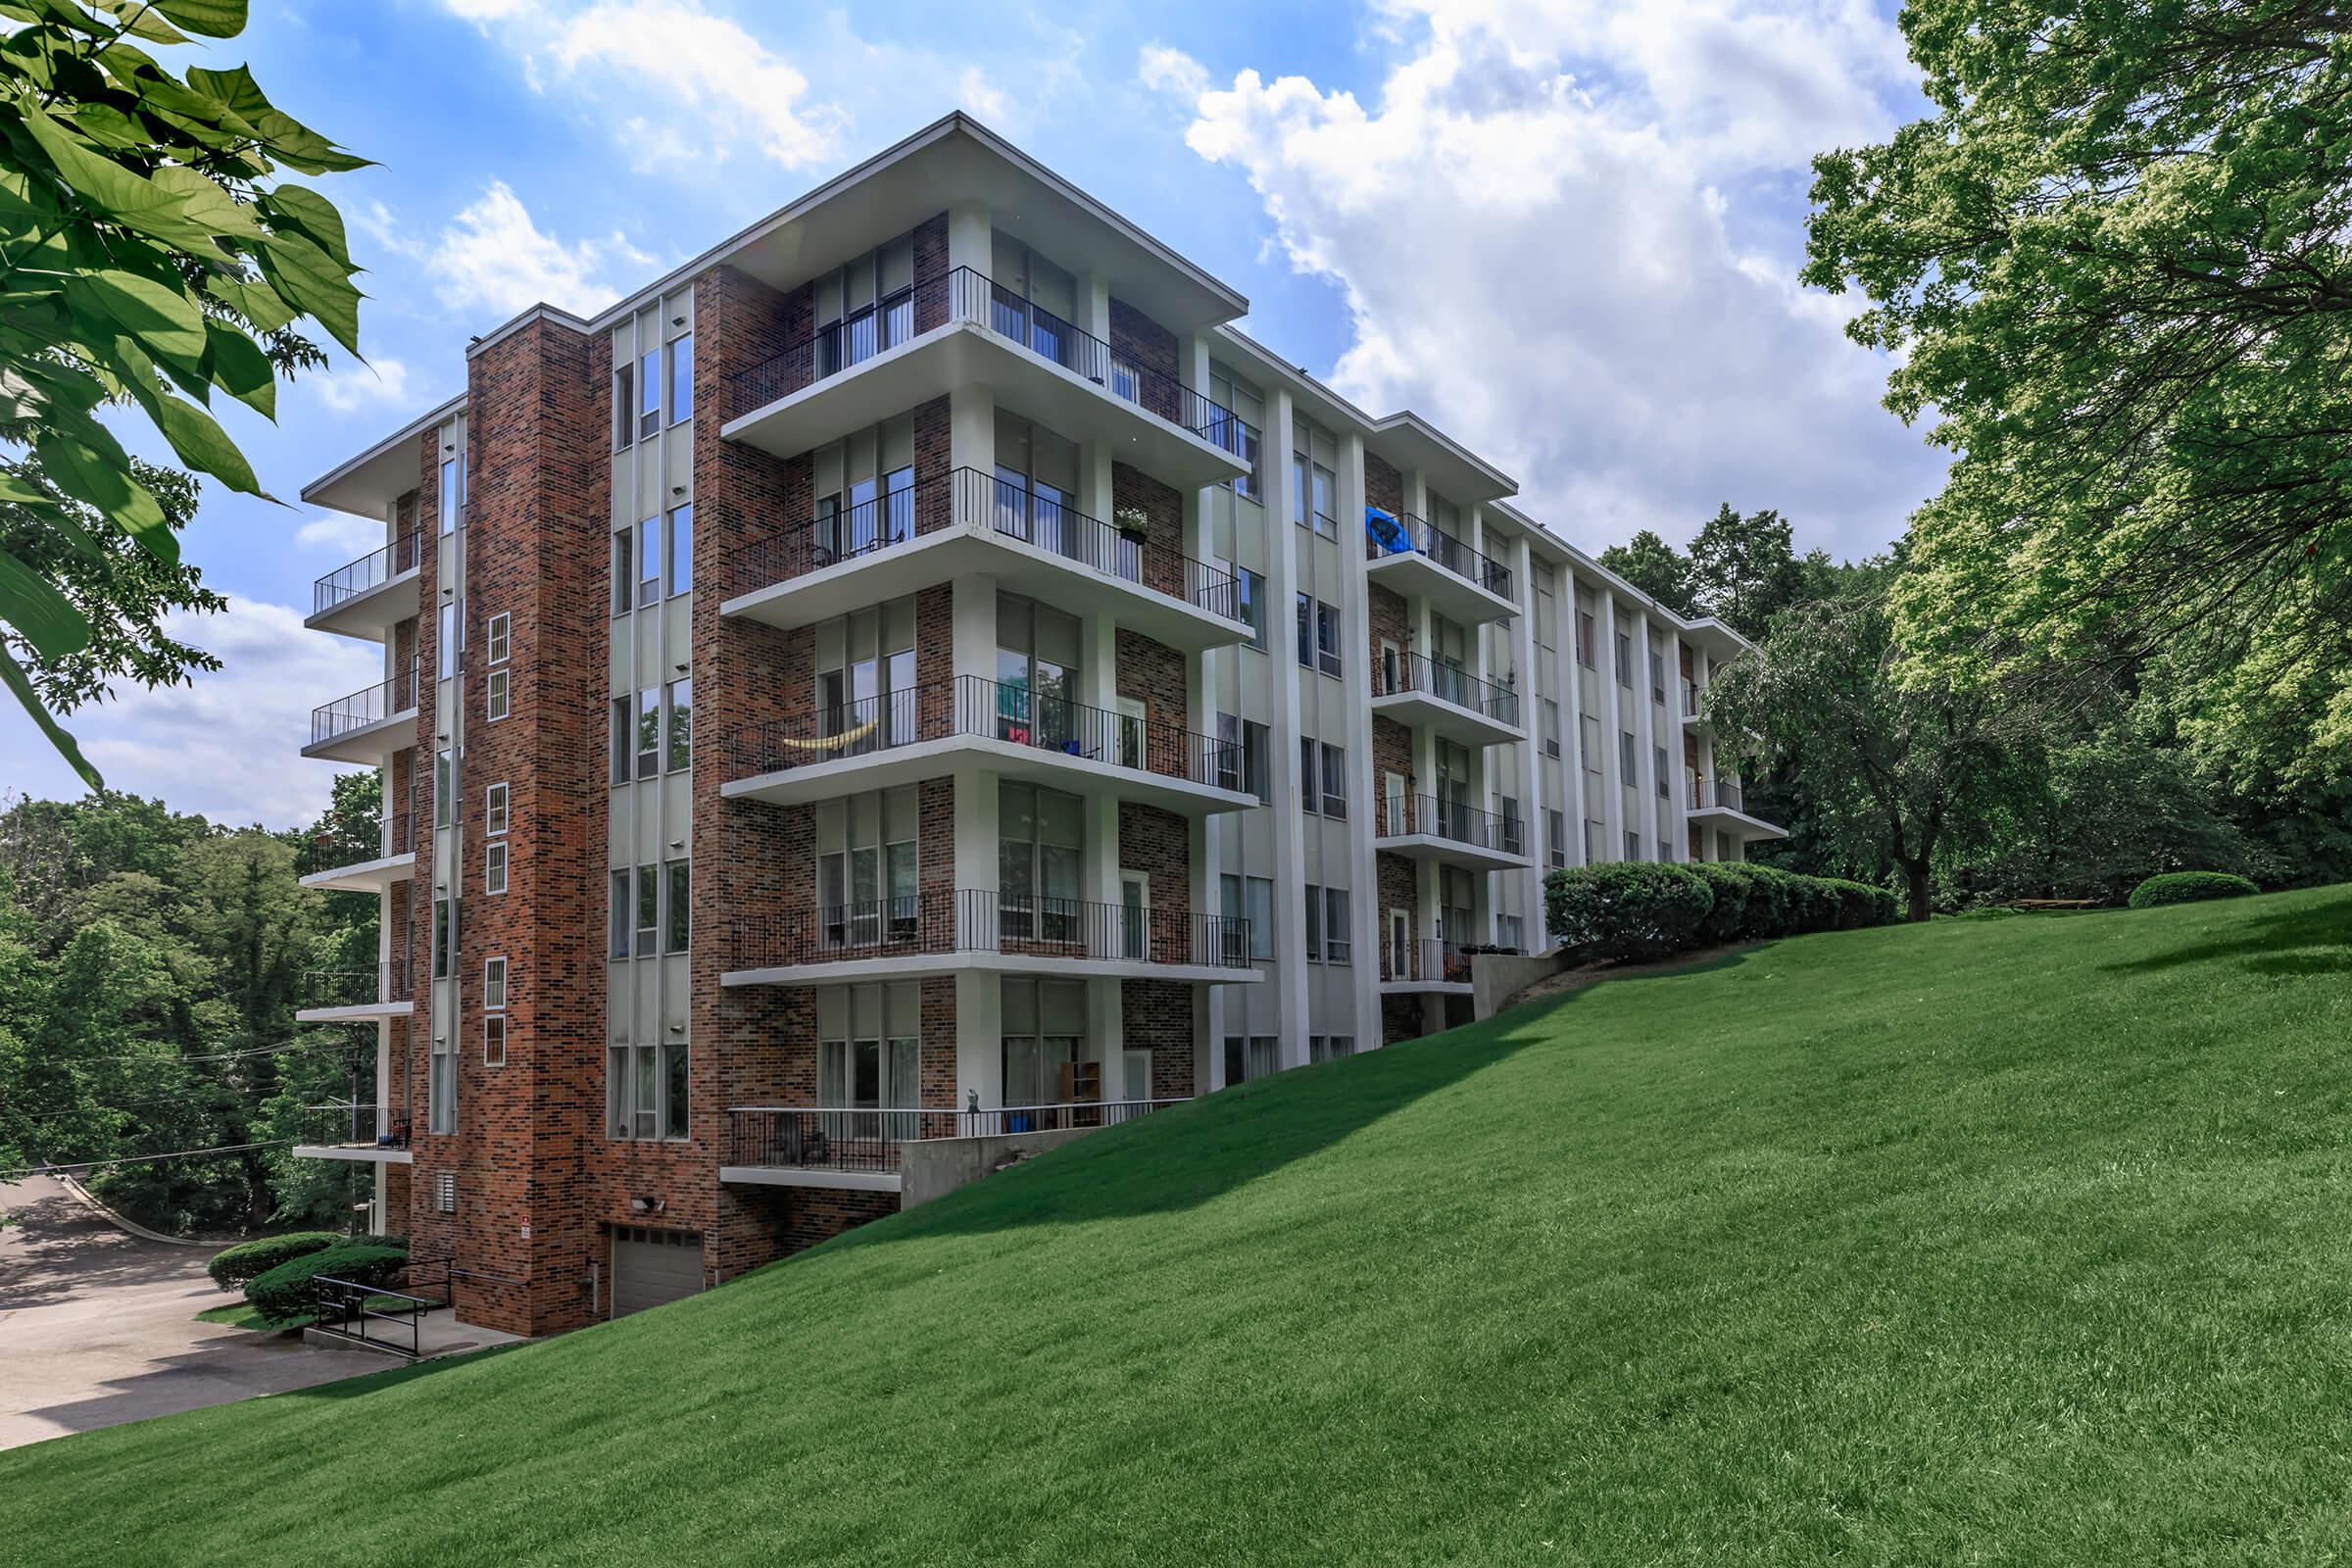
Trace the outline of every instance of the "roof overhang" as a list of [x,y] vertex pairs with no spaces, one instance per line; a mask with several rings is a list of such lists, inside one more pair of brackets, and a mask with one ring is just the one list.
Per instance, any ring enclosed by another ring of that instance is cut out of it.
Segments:
[[1515,481],[1408,410],[1376,420],[1365,445],[1401,470],[1422,469],[1428,484],[1448,499],[1462,505],[1490,502],[1517,493]]
[[304,503],[382,520],[397,498],[418,488],[420,471],[416,443],[426,433],[464,412],[466,398],[462,394],[428,412],[386,438],[306,485],[300,493]]
[[1715,662],[1728,661],[1749,650],[1751,644],[1719,618],[1710,616],[1695,620],[1680,621],[1678,633],[1682,640],[1704,652]]

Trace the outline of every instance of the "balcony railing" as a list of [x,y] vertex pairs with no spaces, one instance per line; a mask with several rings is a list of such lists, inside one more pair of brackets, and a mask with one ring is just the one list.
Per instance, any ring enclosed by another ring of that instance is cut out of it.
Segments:
[[851,368],[921,334],[952,323],[977,324],[1042,358],[1066,368],[1152,415],[1250,463],[1256,462],[1259,432],[1235,414],[1156,368],[1146,366],[965,266],[915,284],[844,320],[824,326],[776,355],[733,375],[733,416],[745,415]]
[[1452,535],[1446,534],[1427,521],[1409,514],[1396,514],[1394,517],[1402,536],[1384,527],[1366,529],[1366,559],[1376,561],[1406,554],[1418,554],[1484,589],[1507,599],[1512,596],[1513,574],[1509,568]]
[[987,738],[1207,786],[1240,775],[1240,746],[1187,729],[1031,691],[1023,686],[967,674],[840,705],[821,706],[809,713],[749,726],[725,737],[729,779],[740,779],[953,737]]
[[1687,774],[1690,794],[1691,809],[1712,808],[1743,811],[1741,788],[1737,780],[1710,779],[1694,771]]
[[411,813],[399,812],[386,819],[379,830],[368,824],[357,824],[348,834],[337,829],[304,841],[297,847],[295,859],[297,877],[307,877],[379,859],[412,854]]
[[416,568],[418,563],[419,535],[413,531],[317,579],[314,588],[314,615],[322,613],[347,601],[384,585],[394,577]]
[[1681,681],[1682,699],[1681,716],[1688,718],[1701,717],[1701,700],[1704,689],[1694,681],[1685,678]]
[[898,897],[814,906],[768,915],[738,917],[732,924],[731,949],[739,968],[784,967],[835,961],[974,952],[1060,959],[1098,959],[1155,965],[1250,967],[1250,922],[1244,918],[982,890],[938,888]]
[[1418,692],[1482,714],[1501,724],[1516,726],[1519,722],[1519,697],[1513,689],[1483,680],[1457,665],[1441,662],[1421,654],[1392,655],[1381,653],[1372,659],[1371,684],[1373,697]]
[[411,1136],[411,1118],[405,1110],[356,1104],[318,1104],[304,1107],[302,1121],[304,1143],[328,1147],[368,1147],[384,1149],[408,1149]]
[[414,663],[398,676],[313,710],[310,744],[316,746],[386,720],[416,706],[417,666]]
[[969,1110],[749,1106],[730,1107],[729,1164],[759,1168],[888,1173],[900,1170],[902,1146],[914,1142],[1060,1130],[1091,1130],[1134,1120],[1183,1101],[1148,1100],[1044,1104]]
[[1392,940],[1382,946],[1381,978],[1384,982],[1468,984],[1472,977],[1470,956],[1452,943],[1437,938],[1421,938],[1398,943]]
[[1426,795],[1411,795],[1382,803],[1379,837],[1432,836],[1472,847],[1514,856],[1523,853],[1523,832],[1520,818],[1479,810],[1457,800],[1442,800]]
[[881,553],[949,527],[987,526],[999,534],[1239,622],[1242,618],[1237,580],[1230,574],[995,475],[966,467],[876,498],[739,549],[729,558],[727,597],[740,596],[843,563]]
[[357,1006],[410,1000],[408,959],[403,956],[368,967],[306,971],[304,978],[308,1006],[317,1008]]

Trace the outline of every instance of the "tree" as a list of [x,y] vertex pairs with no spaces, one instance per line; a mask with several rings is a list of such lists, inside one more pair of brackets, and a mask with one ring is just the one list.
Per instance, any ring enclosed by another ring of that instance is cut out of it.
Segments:
[[2352,56],[2340,12],[2278,0],[2184,0],[2163,7],[2007,6],[1991,0],[1914,0],[1901,19],[1935,111],[1879,145],[1818,158],[1805,280],[1834,292],[1855,285],[1871,300],[1848,333],[1892,358],[1887,405],[1957,455],[1946,486],[1914,520],[1915,562],[1896,598],[1902,639],[1925,683],[2047,657],[2169,667],[2198,692],[2184,735],[2245,781],[2267,772],[2309,783],[2352,770],[2352,466],[2341,460],[2352,419]]
[[[7,0],[0,12],[21,23],[0,57],[0,500],[38,523],[33,538],[0,546],[0,676],[53,743],[93,787],[102,781],[53,716],[48,692],[78,690],[75,674],[39,665],[73,661],[100,643],[97,664],[141,678],[175,679],[184,669],[161,640],[139,638],[141,589],[127,581],[129,614],[100,619],[119,635],[127,623],[138,658],[95,635],[88,603],[108,604],[105,535],[119,532],[164,567],[177,566],[177,540],[162,500],[98,416],[102,407],[138,411],[188,467],[243,493],[265,495],[244,457],[208,411],[216,389],[273,418],[277,374],[318,358],[293,323],[312,318],[356,356],[358,293],[340,214],[319,194],[279,176],[279,167],[315,175],[365,164],[273,107],[246,69],[169,72],[139,46],[236,36],[246,24],[246,0]],[[65,555],[80,558],[77,572],[58,567]],[[30,648],[32,670],[14,648]]]
[[1849,873],[1872,881],[1898,871],[1905,884],[1909,918],[1927,919],[1932,903],[1932,873],[1938,856],[1984,842],[1998,821],[2038,786],[2044,743],[2064,695],[2016,675],[1997,682],[1897,684],[1890,669],[1896,656],[1888,608],[1879,594],[1859,594],[1797,606],[1782,613],[1752,655],[1724,665],[1710,689],[1707,710],[1719,742],[1781,775],[1802,780],[1818,848],[1845,861]]
[[1773,509],[1742,515],[1725,502],[1693,538],[1690,554],[1690,591],[1699,613],[1715,616],[1749,638],[1763,636],[1773,615],[1807,596],[1808,578],[1794,551],[1791,526]]
[[1610,545],[1598,557],[1599,564],[1677,614],[1688,617],[1695,614],[1690,588],[1690,562],[1651,529],[1639,530],[1625,546]]

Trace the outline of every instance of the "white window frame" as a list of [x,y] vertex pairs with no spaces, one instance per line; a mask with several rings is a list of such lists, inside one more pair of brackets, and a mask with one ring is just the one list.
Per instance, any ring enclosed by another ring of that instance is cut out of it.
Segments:
[[484,821],[486,838],[506,835],[511,825],[511,792],[508,782],[501,781],[485,786]]
[[485,713],[487,722],[496,722],[509,718],[511,710],[511,694],[510,671],[502,667],[487,672],[485,684]]
[[502,1067],[506,1065],[508,1022],[505,1013],[491,1012],[483,1016],[483,1066],[488,1067]]
[[485,895],[502,895],[507,892],[509,883],[510,846],[505,840],[486,843],[483,872]]
[[511,612],[502,612],[489,616],[486,626],[486,662],[493,665],[507,662],[511,652]]
[[483,1005],[486,1010],[502,1011],[506,1008],[509,992],[509,960],[505,955],[485,956],[483,983]]

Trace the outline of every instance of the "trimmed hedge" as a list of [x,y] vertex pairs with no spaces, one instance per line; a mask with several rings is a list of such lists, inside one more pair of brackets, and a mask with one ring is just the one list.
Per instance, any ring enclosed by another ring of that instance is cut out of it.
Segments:
[[2158,874],[2141,881],[2129,896],[2128,906],[2135,909],[2257,894],[2259,890],[2256,884],[2241,876],[2219,872],[2187,871]]
[[1661,958],[1691,949],[1824,931],[1890,924],[1899,918],[1898,901],[1890,891],[1847,880],[1800,875],[1766,866],[1712,862],[1675,863],[1623,862],[1550,872],[1544,882],[1547,926],[1554,939],[1603,959],[1627,961]]
[[290,1259],[246,1283],[245,1298],[265,1318],[279,1324],[293,1324],[310,1318],[314,1308],[313,1281],[323,1275],[370,1286],[390,1286],[400,1279],[410,1259],[405,1245],[336,1245]]
[[236,1288],[291,1259],[334,1246],[341,1238],[338,1233],[323,1231],[305,1231],[261,1238],[232,1246],[215,1254],[207,1266],[214,1284],[225,1292]]

